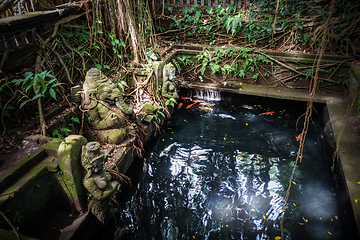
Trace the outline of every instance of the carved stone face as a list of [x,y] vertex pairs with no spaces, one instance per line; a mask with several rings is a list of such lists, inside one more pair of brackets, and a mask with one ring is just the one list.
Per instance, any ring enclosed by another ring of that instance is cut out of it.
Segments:
[[120,99],[122,97],[121,94],[120,90],[117,88],[115,84],[114,84],[105,83],[100,86],[99,91],[98,99],[102,101],[106,102],[110,104],[115,104],[116,99]]

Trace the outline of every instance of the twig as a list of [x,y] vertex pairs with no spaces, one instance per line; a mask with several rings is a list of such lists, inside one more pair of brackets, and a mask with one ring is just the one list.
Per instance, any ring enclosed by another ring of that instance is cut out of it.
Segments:
[[7,222],[12,228],[18,240],[21,240],[21,235],[20,237],[19,233],[16,228],[11,221],[5,214],[4,212],[0,210],[0,214]]

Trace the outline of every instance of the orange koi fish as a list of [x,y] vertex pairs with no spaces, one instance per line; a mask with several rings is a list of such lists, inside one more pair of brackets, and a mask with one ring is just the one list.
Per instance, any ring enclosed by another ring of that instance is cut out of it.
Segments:
[[[301,134],[300,134],[296,137],[296,141],[299,141],[301,138],[303,134],[302,132]],[[306,132],[307,131],[303,132],[306,133]]]
[[276,112],[274,111],[270,111],[268,112],[262,113],[259,115],[270,115]]
[[191,102],[199,103],[203,103],[205,101],[201,100],[194,100]]
[[189,105],[185,108],[188,109],[194,105],[195,104],[197,103],[193,103]]
[[212,110],[212,108],[208,107],[199,106],[199,109],[208,110]]
[[181,101],[178,106],[178,110],[179,109],[183,106],[183,103]]
[[185,100],[191,100],[191,98],[189,97],[185,97],[181,96],[182,99]]

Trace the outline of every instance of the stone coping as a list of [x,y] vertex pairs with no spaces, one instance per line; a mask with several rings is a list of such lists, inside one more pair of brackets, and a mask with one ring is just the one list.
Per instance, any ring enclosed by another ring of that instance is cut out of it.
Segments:
[[[350,199],[358,231],[360,230],[360,176],[359,172],[360,166],[360,144],[353,125],[348,121],[350,116],[348,110],[349,105],[345,96],[333,95],[329,94],[317,93],[315,95],[314,102],[327,104],[329,117],[332,127],[335,139],[338,145],[338,150],[343,177],[344,177],[348,195]],[[236,86],[234,85],[227,87],[221,84],[191,84],[184,82],[180,85],[183,87],[190,88],[214,90],[233,93],[279,99],[302,101],[308,101],[309,96],[309,92],[304,90],[287,89],[271,88],[263,86],[257,86],[245,84]]]

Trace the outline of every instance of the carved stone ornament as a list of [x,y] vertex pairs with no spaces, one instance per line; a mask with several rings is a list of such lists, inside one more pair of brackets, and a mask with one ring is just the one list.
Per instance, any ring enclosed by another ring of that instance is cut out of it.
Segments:
[[83,99],[82,108],[87,111],[88,116],[95,127],[94,131],[97,137],[100,141],[112,144],[118,144],[123,141],[128,133],[134,133],[134,129],[129,120],[135,117],[132,106],[128,106],[123,99],[123,94],[117,86],[99,70],[95,68],[91,68],[86,75],[83,87]]
[[172,98],[177,99],[178,97],[178,96],[175,83],[173,81],[175,77],[175,67],[170,63],[166,64],[163,69],[163,74],[162,79],[163,77],[162,84],[162,96],[164,96],[166,98]]

